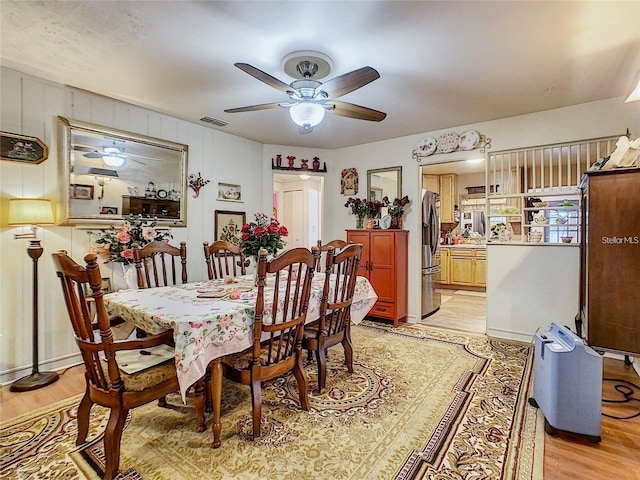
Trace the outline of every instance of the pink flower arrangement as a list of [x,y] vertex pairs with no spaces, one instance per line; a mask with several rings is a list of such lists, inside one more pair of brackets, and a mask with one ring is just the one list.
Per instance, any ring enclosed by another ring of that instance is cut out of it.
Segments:
[[[123,226],[117,229],[113,226],[100,230],[94,243],[95,244],[90,251],[98,255],[104,259],[104,262],[120,262],[126,264],[124,265],[133,263],[133,245],[136,244],[141,247],[153,241],[163,241],[167,243],[172,236],[170,230],[156,230],[156,220],[147,218],[137,215],[131,215],[126,217]],[[89,236],[95,233],[90,231]]]

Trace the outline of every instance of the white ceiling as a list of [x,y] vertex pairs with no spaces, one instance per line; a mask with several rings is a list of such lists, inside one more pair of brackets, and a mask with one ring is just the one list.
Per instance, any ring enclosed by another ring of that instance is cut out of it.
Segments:
[[[503,2],[459,1],[57,1],[1,0],[1,61],[4,66],[162,112],[197,123],[203,115],[230,122],[220,130],[264,143],[332,149],[626,95],[640,66],[640,2],[588,1]],[[223,109],[288,100],[287,96],[234,67],[235,62],[246,62],[289,84],[293,79],[285,74],[280,60],[295,50],[317,50],[333,58],[334,68],[324,81],[366,65],[376,68],[382,77],[340,99],[388,113],[380,124],[330,115],[311,134],[300,135],[284,109],[228,114]]]

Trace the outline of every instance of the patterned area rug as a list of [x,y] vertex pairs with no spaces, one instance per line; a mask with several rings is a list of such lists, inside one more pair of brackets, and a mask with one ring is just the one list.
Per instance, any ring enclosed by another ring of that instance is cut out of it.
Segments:
[[[419,480],[469,479],[526,480],[542,478],[542,418],[527,403],[531,378],[531,347],[417,325],[406,325],[396,329],[368,322],[352,329],[355,348],[354,375],[347,374],[340,347],[332,347],[326,391],[321,395],[311,394],[309,413],[299,409],[295,379],[291,376],[264,383],[262,437],[252,441],[249,387],[224,382],[222,413],[222,448],[211,449],[211,432],[195,433],[195,410],[190,402],[184,406],[177,395],[169,399],[173,406],[164,410],[153,404],[134,410],[123,436],[120,480],[198,479],[376,479]],[[76,397],[2,424],[0,433],[1,463],[0,479],[55,479],[98,478],[102,463],[102,435],[108,412],[98,406],[92,409],[91,441],[77,449],[74,445],[76,432],[75,411],[80,398]],[[315,389],[315,366],[307,366],[311,389]]]

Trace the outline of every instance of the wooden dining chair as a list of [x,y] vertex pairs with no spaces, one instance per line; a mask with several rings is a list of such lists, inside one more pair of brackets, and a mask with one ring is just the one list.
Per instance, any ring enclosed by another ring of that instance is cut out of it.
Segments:
[[240,247],[226,241],[216,241],[210,245],[207,241],[203,242],[205,260],[207,265],[207,271],[209,280],[218,279],[222,279],[226,276],[230,276],[234,277],[246,274],[246,268],[249,263],[245,258]]
[[[101,275],[96,255],[90,254],[85,257],[86,266],[82,266],[73,261],[64,250],[52,254],[56,272],[61,282],[65,304],[73,329],[75,340],[80,350],[85,366],[86,389],[78,407],[77,418],[78,431],[75,445],[85,443],[89,431],[90,411],[93,405],[97,404],[110,409],[109,419],[104,432],[105,479],[111,480],[118,474],[122,433],[129,410],[160,398],[179,389],[175,366],[173,358],[135,373],[128,374],[122,371],[117,358],[126,352],[137,352],[164,344],[173,340],[171,331],[141,339],[114,341],[111,326],[122,320],[109,318],[104,307]],[[87,305],[83,284],[89,286],[95,306],[97,325],[92,324],[93,318]]]
[[317,240],[317,245],[320,252],[320,257],[318,257],[318,261],[316,267],[316,271],[320,272],[323,268],[325,262],[322,260],[326,258],[326,252],[330,249],[328,248],[333,248],[336,253],[343,249],[349,243],[345,241],[340,239],[336,239],[322,245],[322,240]]
[[[136,269],[138,288],[147,288],[174,285],[178,283],[177,281],[179,272],[182,283],[187,283],[187,273],[186,242],[182,241],[179,248],[161,241],[153,241],[141,248],[137,245],[133,245],[133,250],[134,264]],[[176,265],[179,260],[180,266]]]
[[345,356],[345,362],[349,373],[353,373],[353,349],[350,332],[350,310],[354,294],[358,268],[362,251],[362,244],[350,244],[337,254],[331,246],[327,252],[325,266],[325,276],[321,302],[319,319],[305,327],[302,348],[315,354],[317,364],[318,394],[326,387],[327,368],[327,349],[333,345],[342,344]]
[[[270,261],[266,259],[267,252],[262,249],[258,262],[258,288],[253,327],[253,344],[251,348],[223,359],[223,373],[228,379],[251,386],[253,433],[254,440],[260,436],[262,406],[261,382],[278,377],[292,370],[297,381],[301,408],[308,411],[308,381],[303,367],[301,347],[315,264],[315,260],[318,253],[317,248],[313,247],[314,253],[305,248],[298,247],[287,251]],[[268,282],[270,288],[265,288]]]

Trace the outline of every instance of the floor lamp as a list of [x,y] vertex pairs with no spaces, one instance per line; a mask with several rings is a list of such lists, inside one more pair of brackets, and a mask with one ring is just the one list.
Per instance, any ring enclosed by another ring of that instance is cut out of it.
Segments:
[[32,339],[33,343],[32,350],[32,373],[17,380],[11,384],[10,390],[16,392],[31,391],[51,384],[58,380],[59,376],[56,372],[40,372],[38,365],[38,322],[39,318],[38,309],[38,261],[43,252],[43,248],[36,236],[36,225],[54,224],[53,210],[50,200],[41,198],[9,199],[9,225],[31,225],[31,233],[15,234],[15,239],[30,239],[30,243],[27,249],[27,253],[33,262],[33,305],[32,309],[33,319]]

